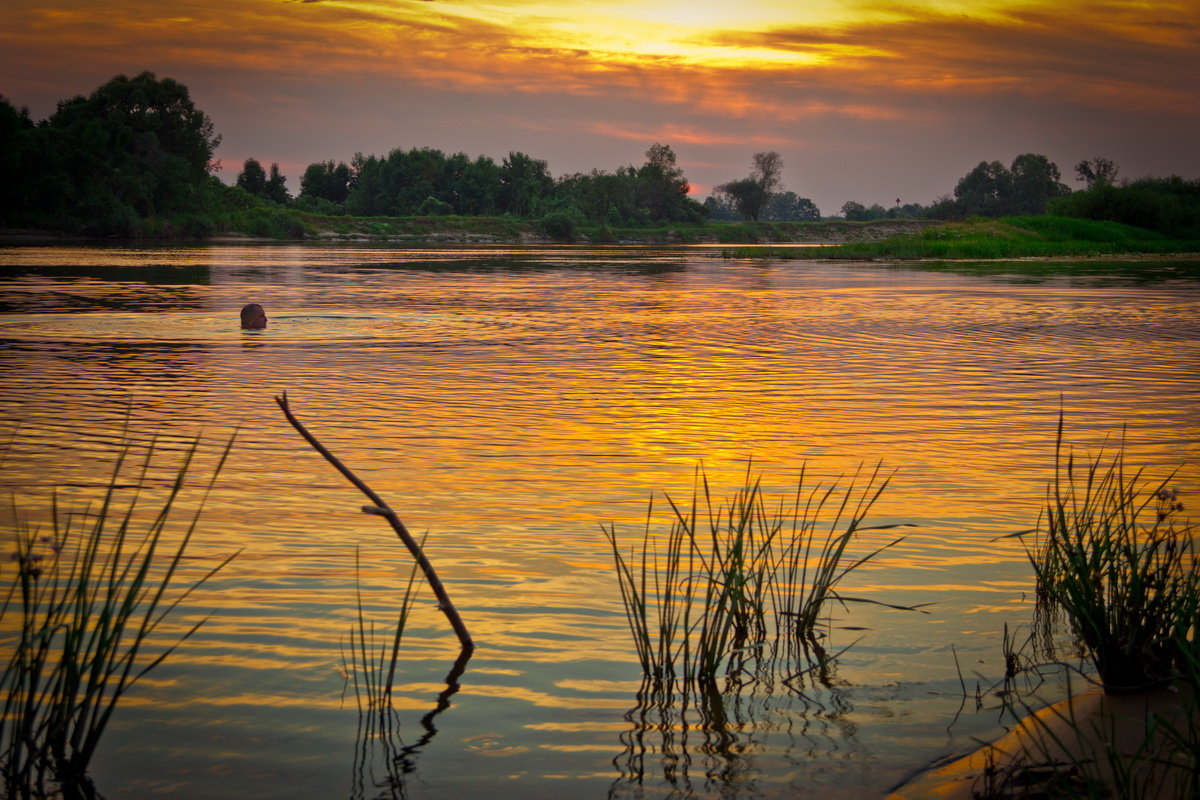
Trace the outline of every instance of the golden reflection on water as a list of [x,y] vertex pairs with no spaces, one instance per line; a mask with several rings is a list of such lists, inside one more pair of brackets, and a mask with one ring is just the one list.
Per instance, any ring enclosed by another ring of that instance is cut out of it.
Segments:
[[[0,477],[36,518],[56,485],[64,502],[82,503],[107,482],[106,465],[125,432],[176,457],[185,441],[202,433],[210,444],[196,468],[201,477],[235,429],[238,443],[208,502],[193,553],[197,571],[236,550],[242,555],[192,598],[168,634],[211,612],[212,618],[138,696],[147,711],[207,704],[270,709],[341,708],[343,642],[356,618],[356,581],[370,619],[389,626],[410,562],[387,525],[358,511],[362,498],[296,437],[271,398],[286,390],[298,415],[419,533],[480,646],[451,712],[522,726],[503,746],[599,753],[633,700],[636,667],[600,525],[614,525],[625,543],[639,540],[653,495],[653,530],[665,532],[670,516],[663,494],[687,502],[700,464],[718,496],[736,490],[747,470],[762,472],[770,495],[789,501],[805,461],[809,485],[847,482],[861,463],[896,471],[871,521],[913,523],[904,540],[855,576],[853,591],[895,603],[935,602],[928,618],[857,606],[837,619],[869,629],[847,653],[842,673],[858,685],[954,679],[951,643],[977,660],[991,658],[1002,623],[1025,621],[1030,577],[1019,541],[995,537],[1034,524],[1051,461],[1060,397],[1071,442],[1093,451],[1126,426],[1128,460],[1162,471],[1200,456],[1200,285],[1069,278],[1033,282],[862,266],[722,261],[699,250],[273,247],[0,249],[0,421],[16,433]],[[437,692],[455,643],[426,591],[411,621],[401,659],[425,679],[406,682],[402,707],[415,710]],[[251,336],[237,329],[237,308],[250,299],[267,307],[270,327]],[[890,542],[895,530],[864,535],[862,551]],[[1176,480],[1185,495],[1200,488],[1191,467]],[[603,773],[586,757],[568,768],[579,776]]]

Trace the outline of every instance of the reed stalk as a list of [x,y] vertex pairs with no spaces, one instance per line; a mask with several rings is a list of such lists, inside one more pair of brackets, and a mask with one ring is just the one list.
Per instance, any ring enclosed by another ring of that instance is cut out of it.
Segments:
[[68,511],[60,506],[56,493],[52,499],[48,533],[22,521],[22,512],[15,497],[12,502],[15,548],[0,569],[4,598],[0,611],[0,638],[7,653],[0,679],[5,698],[0,723],[0,770],[8,798],[37,798],[60,795],[69,799],[96,796],[86,772],[117,706],[135,683],[160,664],[203,625],[203,618],[164,645],[159,640],[164,621],[198,588],[232,560],[231,555],[185,586],[179,587],[182,560],[196,530],[201,510],[232,446],[232,439],[225,447],[198,504],[180,537],[172,535],[174,515],[200,442],[193,442],[176,470],[165,500],[155,501],[141,493],[152,475],[154,443],[142,449],[132,496],[120,497],[128,462],[139,461],[139,448],[128,439],[115,460],[112,475],[96,510]]
[[1179,523],[1177,514],[1184,509],[1175,492],[1167,488],[1175,473],[1160,481],[1149,481],[1142,470],[1127,470],[1122,443],[1110,457],[1102,453],[1079,464],[1072,453],[1064,456],[1061,418],[1056,444],[1056,473],[1048,488],[1045,512],[1036,531],[1039,541],[1029,552],[1042,602],[1063,612],[1091,659],[1107,692],[1128,691],[1163,685],[1184,672],[1197,655],[1197,631],[1200,620],[1200,579],[1193,525]]
[[[673,519],[665,537],[656,536],[650,525],[654,508],[652,499],[640,543],[625,555],[613,526],[606,528],[628,623],[645,678],[663,684],[710,685],[723,673],[728,677],[744,669],[782,636],[791,641],[814,641],[815,630],[829,602],[876,602],[842,595],[837,588],[848,574],[901,540],[896,540],[862,557],[849,558],[846,551],[858,532],[877,529],[862,527],[863,519],[886,486],[877,468],[858,489],[854,481],[843,491],[835,485],[805,492],[803,472],[793,502],[768,503],[760,479],[747,472],[742,487],[724,502],[715,501],[705,472],[699,469],[690,504],[682,505],[667,497]],[[817,527],[836,497],[836,507],[823,538]]]

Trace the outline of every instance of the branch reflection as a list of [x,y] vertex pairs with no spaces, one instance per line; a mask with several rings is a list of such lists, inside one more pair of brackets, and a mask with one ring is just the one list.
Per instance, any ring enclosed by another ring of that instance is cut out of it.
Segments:
[[460,690],[460,680],[473,653],[473,649],[462,649],[445,678],[445,687],[437,696],[434,706],[420,718],[420,722],[423,732],[412,744],[405,744],[400,734],[400,716],[391,699],[390,691],[369,704],[360,703],[351,795],[352,800],[403,800],[407,797],[406,776],[415,771],[417,757],[424,747],[439,733],[434,719],[452,706],[451,699]]

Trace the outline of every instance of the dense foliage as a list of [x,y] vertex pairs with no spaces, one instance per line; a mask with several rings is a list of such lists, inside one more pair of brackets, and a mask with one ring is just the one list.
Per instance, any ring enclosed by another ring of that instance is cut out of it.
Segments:
[[588,220],[617,226],[676,221],[700,221],[704,210],[687,196],[690,188],[669,145],[653,144],[642,167],[624,166],[611,173],[598,170],[552,178],[547,163],[522,152],[511,152],[498,164],[486,155],[472,159],[462,152],[448,155],[434,148],[394,149],[386,157],[356,155],[350,166],[332,161],[310,165],[304,173],[297,207],[325,214],[347,213],[358,216],[456,215],[475,216],[508,215],[538,219],[559,238],[568,238],[574,226]]
[[[294,198],[276,162],[267,169],[255,158],[246,159],[233,187],[216,180],[214,153],[220,141],[207,114],[196,108],[183,84],[145,72],[135,77],[117,76],[91,94],[62,101],[48,119],[34,123],[27,112],[0,96],[0,228],[38,228],[96,236],[205,236],[225,230],[274,237],[301,237],[322,229],[341,229],[333,220],[347,215],[379,228],[373,219],[418,218],[524,220],[525,230],[571,242],[584,232],[593,241],[616,241],[617,231],[716,221],[722,224],[716,238],[749,225],[822,221],[821,212],[812,201],[782,187],[783,158],[776,151],[753,154],[750,175],[716,186],[702,205],[689,196],[692,189],[669,144],[652,144],[643,164],[552,177],[547,162],[516,150],[499,160],[430,148],[394,149],[384,156],[356,154],[350,164],[331,160],[308,165]],[[1118,165],[1102,156],[1081,160],[1073,168],[1086,189],[1073,193],[1062,181],[1058,166],[1043,155],[1026,152],[1007,166],[998,161],[983,161],[959,180],[952,193],[928,205],[896,202],[891,208],[846,201],[839,216],[850,222],[902,219],[960,220],[1046,214],[1122,223],[1180,238],[1200,236],[1200,182],[1176,177],[1117,182]]]
[[1118,186],[1105,181],[1096,182],[1091,188],[1054,200],[1049,207],[1050,212],[1058,215],[1116,222],[1156,231],[1181,238],[1200,238],[1200,180],[1187,180],[1174,176],[1169,178],[1147,178],[1126,183]]
[[43,122],[34,125],[25,109],[17,110],[6,100],[0,98],[0,133],[4,142],[0,164],[0,221],[9,226],[53,223],[52,227],[92,234],[133,234],[138,230],[139,220],[166,214],[199,214],[214,202],[209,177],[214,168],[213,153],[219,142],[210,119],[192,103],[186,87],[169,78],[158,80],[153,73],[145,72],[133,78],[117,76],[87,97],[79,96],[60,102],[55,113]]

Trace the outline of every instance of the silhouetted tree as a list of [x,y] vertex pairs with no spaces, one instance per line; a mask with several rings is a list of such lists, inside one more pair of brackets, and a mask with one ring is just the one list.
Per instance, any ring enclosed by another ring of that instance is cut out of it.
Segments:
[[351,187],[352,175],[350,168],[343,162],[336,162],[329,161],[310,164],[302,175],[300,184],[301,188],[300,198],[322,199],[337,204],[344,203],[348,196]]
[[191,102],[187,88],[170,78],[158,79],[149,71],[130,78],[120,74],[86,97],[78,96],[60,103],[55,113],[41,127],[43,170],[50,191],[41,198],[46,211],[53,211],[60,220],[78,219],[86,232],[131,234],[139,218],[162,214],[203,208],[208,175],[219,167],[212,158],[221,138],[214,133],[211,120]]
[[1053,198],[1067,195],[1072,190],[1061,182],[1061,177],[1058,167],[1045,156],[1030,153],[1017,156],[1011,165],[1012,184],[1011,213],[1024,214],[1041,214],[1045,212],[1047,202]]
[[286,205],[290,202],[291,198],[286,186],[286,178],[281,173],[277,163],[272,163],[269,176],[266,182],[263,195],[265,198],[282,205]]
[[1000,216],[1011,212],[1011,201],[1013,190],[1013,175],[1000,161],[992,162],[982,162],[959,181],[954,190],[955,197],[965,215]]
[[750,175],[746,178],[730,182],[716,187],[715,191],[727,195],[743,217],[749,220],[758,220],[770,199],[771,194],[780,187],[783,162],[779,153],[772,151],[759,153],[753,155],[753,167]]
[[696,210],[690,207],[687,196],[691,188],[676,162],[676,157],[670,146],[656,143],[646,152],[647,159],[642,168],[637,171],[637,190],[636,204],[647,210],[649,218],[653,220],[684,220],[695,214]]
[[503,209],[518,216],[529,216],[534,212],[537,202],[553,188],[553,181],[549,173],[546,161],[535,159],[521,152],[511,152],[503,159],[500,169],[500,204]]
[[1088,189],[1101,185],[1110,185],[1116,182],[1119,167],[1111,160],[1099,156],[1082,160],[1075,165],[1075,169],[1078,180],[1085,182]]
[[771,194],[766,208],[761,215],[762,219],[768,221],[820,221],[821,215],[819,210],[812,200],[799,197],[792,191]]
[[260,197],[264,195],[267,184],[267,175],[260,162],[253,158],[247,158],[244,162],[242,171],[237,175],[235,185],[252,195]]

